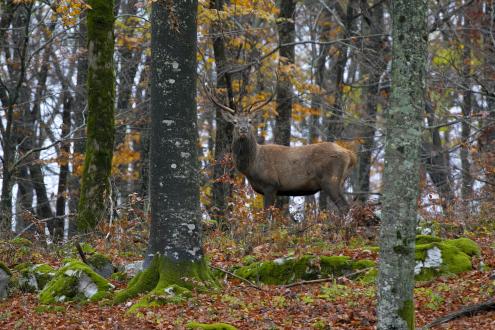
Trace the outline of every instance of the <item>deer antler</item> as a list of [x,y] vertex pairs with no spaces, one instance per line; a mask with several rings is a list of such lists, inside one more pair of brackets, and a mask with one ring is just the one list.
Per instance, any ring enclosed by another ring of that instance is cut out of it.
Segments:
[[203,79],[200,78],[203,89],[208,99],[220,108],[234,115],[237,114],[235,110],[231,108],[226,106],[219,101]]
[[[266,100],[262,101],[257,101],[250,105],[247,111],[248,113],[252,113],[256,112],[260,110],[266,105],[271,102],[274,97],[274,93],[272,93]],[[260,102],[262,102],[261,104],[255,105]]]

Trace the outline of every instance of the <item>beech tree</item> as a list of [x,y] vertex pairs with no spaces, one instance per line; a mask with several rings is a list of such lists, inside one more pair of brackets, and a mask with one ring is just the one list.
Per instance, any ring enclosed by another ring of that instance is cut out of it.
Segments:
[[415,236],[417,212],[417,201],[419,194],[419,175],[422,123],[425,95],[425,78],[428,38],[426,20],[427,4],[425,0],[398,0],[392,2],[392,36],[393,40],[392,57],[391,95],[390,106],[386,118],[385,162],[383,196],[383,212],[380,235],[380,252],[378,290],[378,329],[414,329],[414,307],[413,298],[415,255]]
[[113,62],[114,42],[113,28],[114,24],[114,1],[98,0],[87,1],[92,9],[88,10],[87,18],[88,58],[88,106],[87,135],[84,167],[81,182],[81,188],[77,219],[77,226],[80,231],[87,231],[93,229],[101,218],[106,216],[111,188],[110,181],[114,139],[114,130],[115,75]]
[[199,168],[197,147],[198,133],[197,129],[196,88],[196,25],[197,1],[178,0],[173,2],[153,2],[151,15],[152,29],[151,112],[150,183],[151,224],[149,241],[145,263],[146,270],[136,276],[127,289],[116,296],[116,303],[140,293],[152,290],[155,294],[171,285],[178,285],[189,288],[194,284],[184,278],[193,279],[208,284],[215,282],[209,271],[202,251],[200,224],[201,214],[199,200]]

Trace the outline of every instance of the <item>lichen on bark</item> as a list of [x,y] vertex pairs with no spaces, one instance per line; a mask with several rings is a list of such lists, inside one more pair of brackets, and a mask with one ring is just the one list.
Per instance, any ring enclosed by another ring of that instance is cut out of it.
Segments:
[[114,46],[113,26],[114,22],[114,0],[91,0],[87,2],[91,7],[87,14],[88,40],[88,78],[87,82],[88,96],[87,137],[86,143],[84,167],[81,182],[81,189],[77,219],[77,227],[79,231],[85,232],[93,229],[101,218],[106,215],[110,186],[109,178],[111,171],[115,128],[114,122],[115,79],[113,58]]
[[415,233],[417,217],[417,199],[419,195],[419,179],[420,151],[425,93],[426,47],[428,38],[426,20],[427,4],[425,0],[398,0],[392,2],[391,14],[393,46],[392,50],[391,95],[390,107],[386,113],[385,164],[383,178],[383,206],[380,236],[380,255],[378,285],[377,329],[414,329],[414,311],[408,306],[414,306],[413,299],[415,256]]

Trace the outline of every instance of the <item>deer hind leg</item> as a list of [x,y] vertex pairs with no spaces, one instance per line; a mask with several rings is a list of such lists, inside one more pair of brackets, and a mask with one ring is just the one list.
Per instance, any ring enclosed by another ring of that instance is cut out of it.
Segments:
[[349,209],[349,205],[342,192],[342,188],[341,181],[337,178],[333,177],[323,182],[323,189],[337,207],[341,215],[344,216],[348,213]]

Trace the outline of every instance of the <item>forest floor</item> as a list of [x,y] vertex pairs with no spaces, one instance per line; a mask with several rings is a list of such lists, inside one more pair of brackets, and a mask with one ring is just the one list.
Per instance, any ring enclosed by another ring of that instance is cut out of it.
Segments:
[[[208,293],[196,293],[186,302],[142,310],[136,314],[128,313],[130,303],[111,306],[99,303],[63,303],[57,308],[40,308],[36,294],[18,292],[0,303],[0,329],[183,329],[189,321],[230,323],[240,329],[375,329],[376,290],[374,284],[365,284],[345,278],[324,283],[300,285],[288,288],[283,286],[261,285],[256,288],[226,274],[222,280],[223,286],[220,291]],[[246,253],[262,260],[269,260],[289,254],[300,255],[310,253],[322,255],[343,255],[357,258],[377,259],[377,253],[366,248],[373,244],[357,232],[343,240],[342,235],[331,234],[333,229],[320,222],[316,222],[290,234],[290,226],[277,228],[264,233],[253,234],[253,228],[239,226],[228,234],[215,230],[207,230],[205,237],[205,249],[212,265],[225,270],[239,264]],[[416,325],[420,327],[442,316],[468,305],[483,302],[494,297],[495,283],[491,269],[495,269],[495,234],[492,228],[479,226],[463,235],[476,241],[482,249],[482,256],[473,260],[473,271],[463,273],[457,276],[441,277],[429,282],[418,282],[415,289]],[[128,238],[127,243],[111,244],[102,239],[93,242],[98,251],[112,257],[115,264],[122,264],[139,259],[139,253],[124,251],[145,245]],[[495,310],[456,319],[432,329],[495,329]],[[32,261],[49,263],[57,267],[60,263],[60,251],[41,246],[39,251],[31,254]],[[112,281],[118,289],[126,286],[126,282]]]

